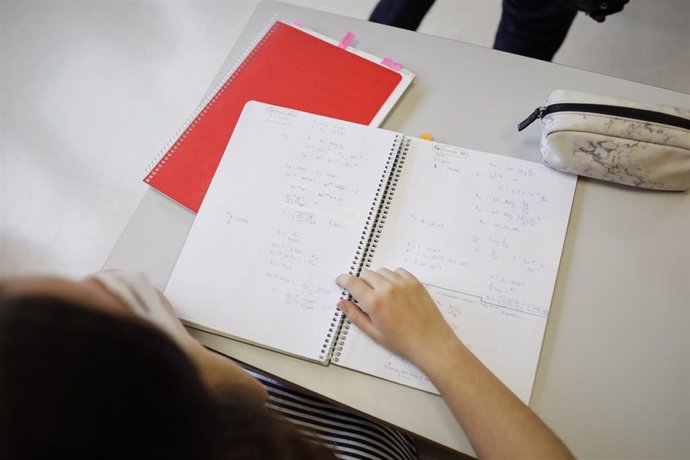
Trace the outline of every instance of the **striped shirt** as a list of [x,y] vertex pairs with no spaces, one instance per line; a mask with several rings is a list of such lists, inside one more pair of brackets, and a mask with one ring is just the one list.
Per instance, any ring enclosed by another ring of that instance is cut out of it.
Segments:
[[415,444],[412,438],[388,427],[347,411],[338,406],[287,387],[277,381],[255,372],[248,371],[263,384],[269,394],[268,407],[294,424],[298,431],[311,441],[326,445],[333,449],[337,458],[344,459],[363,459],[410,460],[417,459]]

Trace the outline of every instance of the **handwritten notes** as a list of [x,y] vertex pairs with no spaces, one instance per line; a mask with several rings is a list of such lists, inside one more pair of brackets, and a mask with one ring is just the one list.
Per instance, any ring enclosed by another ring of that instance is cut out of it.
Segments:
[[439,286],[451,286],[460,291],[480,297],[484,302],[544,317],[548,314],[575,183],[571,177],[553,171],[539,164],[420,140],[413,140],[398,189],[373,265],[397,265],[406,267],[423,280]]
[[[536,364],[533,350],[539,351],[546,319],[484,302],[479,297],[427,284],[425,285],[444,317],[466,346],[488,367],[523,401],[529,401],[533,379],[525,379],[526,368],[528,373]],[[439,393],[431,382],[421,371],[408,361],[377,345],[357,328],[351,327],[339,364],[351,368],[422,390],[434,393]]]
[[[382,198],[381,186],[389,177],[392,156],[397,152],[401,136],[395,133],[250,101],[243,112],[165,291],[180,317],[205,329],[308,359],[325,362],[336,335],[333,322],[338,316],[336,305],[341,293],[333,281],[338,274],[352,269],[355,257],[361,250],[378,203]],[[564,239],[576,179],[537,164],[412,138],[404,165],[381,232],[374,234],[376,252],[367,257],[373,267],[406,267],[424,283],[453,330],[476,355],[524,401],[529,400]],[[414,365],[376,345],[356,328],[351,326],[337,364],[435,393],[431,382]]]
[[[371,264],[373,269],[380,267],[403,267],[415,274],[427,287],[445,317],[465,344],[524,401],[529,400],[556,277],[576,180],[535,163],[460,148],[413,138],[386,222]],[[435,391],[431,383],[410,364],[374,344],[356,330],[350,331],[341,364],[429,391]]]
[[333,281],[337,275],[350,269],[392,147],[396,142],[396,133],[258,103],[249,103],[244,111],[181,254],[166,291],[181,318],[230,336],[314,360],[324,361],[323,346],[336,338],[329,331],[341,293]]

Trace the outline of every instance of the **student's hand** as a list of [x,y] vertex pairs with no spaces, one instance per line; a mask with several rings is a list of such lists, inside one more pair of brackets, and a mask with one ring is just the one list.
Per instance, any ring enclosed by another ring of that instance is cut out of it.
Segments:
[[357,304],[347,300],[341,300],[338,305],[352,322],[371,338],[390,350],[408,359],[418,365],[426,361],[450,342],[457,341],[455,334],[442,316],[436,305],[423,285],[409,272],[401,268],[392,271],[384,267],[376,271],[364,269],[359,277],[346,274],[339,275],[336,280],[337,285],[348,291],[357,302]]
[[410,273],[400,268],[393,271],[383,268],[376,271],[363,270],[359,278],[345,273],[337,277],[336,283],[358,301],[358,305],[343,299],[338,304],[352,322],[373,339],[390,350],[408,359],[427,375],[451,409],[480,458],[573,458],[567,448],[533,412],[525,405],[478,360],[456,336],[421,283]]

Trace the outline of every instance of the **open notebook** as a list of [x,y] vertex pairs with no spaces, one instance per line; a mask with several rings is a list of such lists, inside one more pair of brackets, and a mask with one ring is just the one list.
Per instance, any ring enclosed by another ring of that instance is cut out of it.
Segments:
[[342,294],[333,279],[342,272],[358,273],[362,267],[405,267],[424,283],[460,339],[521,399],[529,401],[577,179],[539,164],[403,136],[399,133],[250,101],[246,106],[165,290],[181,319],[203,329],[318,362],[343,366],[434,393],[436,388],[415,367],[372,342],[342,317],[336,305]]

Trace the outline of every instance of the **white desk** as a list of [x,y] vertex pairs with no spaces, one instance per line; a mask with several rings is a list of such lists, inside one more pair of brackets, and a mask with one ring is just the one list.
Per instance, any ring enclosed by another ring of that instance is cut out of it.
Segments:
[[[530,406],[561,436],[578,457],[690,457],[690,225],[690,194],[660,193],[628,189],[581,179],[578,184],[533,395]],[[540,162],[538,123],[518,134],[515,125],[545,99],[553,88],[564,88],[590,91],[690,108],[690,96],[627,81],[493,51],[461,43],[268,1],[260,5],[235,44],[220,73],[228,68],[272,17],[287,21],[299,19],[314,30],[339,39],[349,30],[357,35],[355,46],[380,56],[391,56],[417,73],[416,81],[383,126],[412,136],[428,130],[439,141]],[[206,345],[329,398],[451,448],[472,454],[472,449],[448,410],[438,397],[341,368],[321,366],[199,331],[195,335]],[[105,265],[146,271],[158,287],[164,287],[195,216],[153,190],[149,189]],[[189,114],[180,114],[181,123]]]

